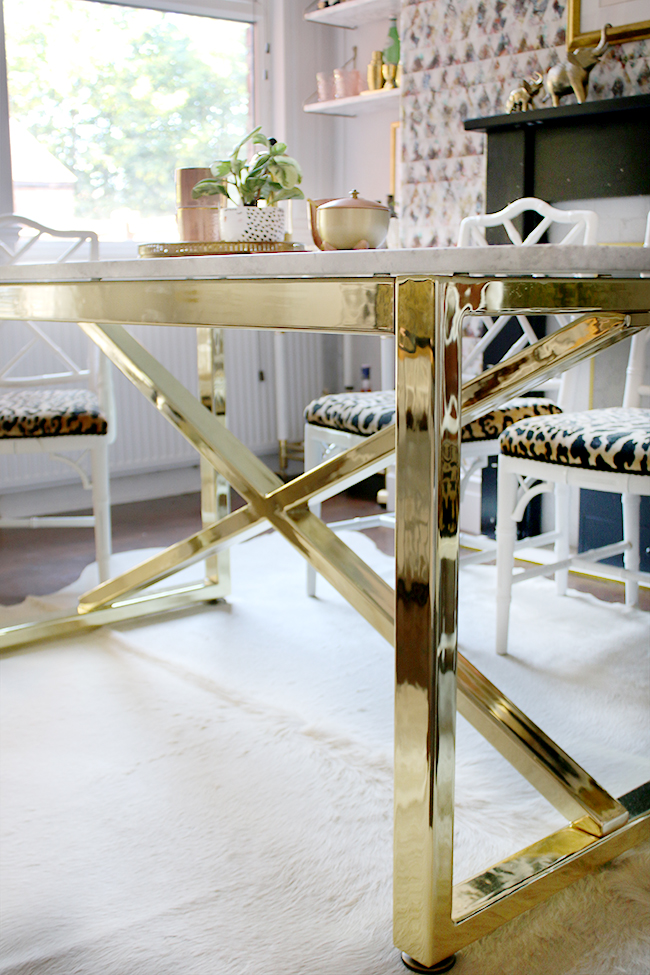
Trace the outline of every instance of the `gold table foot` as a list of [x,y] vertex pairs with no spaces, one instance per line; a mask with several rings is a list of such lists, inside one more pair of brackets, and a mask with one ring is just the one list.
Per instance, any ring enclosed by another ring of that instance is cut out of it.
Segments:
[[405,952],[401,952],[401,959],[406,968],[412,971],[420,973],[444,973],[448,971],[454,966],[456,959],[456,955],[454,954],[436,963],[432,966],[428,967],[421,964]]

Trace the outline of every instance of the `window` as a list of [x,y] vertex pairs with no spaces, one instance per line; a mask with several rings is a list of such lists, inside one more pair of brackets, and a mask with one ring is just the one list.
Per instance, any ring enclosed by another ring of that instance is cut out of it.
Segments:
[[94,228],[104,240],[176,240],[174,170],[179,167],[204,166],[225,153],[252,127],[253,28],[249,22],[87,0],[4,0],[11,148],[15,211],[53,226]]

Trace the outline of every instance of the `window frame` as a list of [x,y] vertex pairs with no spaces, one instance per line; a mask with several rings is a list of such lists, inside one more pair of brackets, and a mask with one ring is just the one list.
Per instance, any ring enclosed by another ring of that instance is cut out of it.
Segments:
[[[253,27],[253,72],[251,89],[252,99],[252,115],[256,124],[262,124],[269,109],[269,99],[264,82],[270,80],[267,63],[269,54],[267,0],[83,0],[83,2],[151,9],[163,12],[187,14],[248,23]],[[4,0],[0,0],[0,214],[14,212],[13,189],[9,125],[9,101],[4,22]],[[123,242],[114,242],[115,247]]]

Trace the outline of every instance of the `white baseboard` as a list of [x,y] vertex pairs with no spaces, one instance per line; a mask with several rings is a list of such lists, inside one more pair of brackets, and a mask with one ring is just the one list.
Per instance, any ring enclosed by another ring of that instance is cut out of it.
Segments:
[[[23,487],[0,493],[0,517],[21,517],[51,515],[88,509],[92,507],[91,492],[83,489],[79,480],[68,483],[41,484],[31,489]],[[121,504],[167,497],[201,491],[199,464],[126,475],[112,475],[111,480],[111,505]],[[271,441],[253,452],[275,471],[278,463],[277,444]]]
[[[0,495],[0,517],[18,517],[35,516],[88,509],[92,507],[91,492],[83,489],[80,483],[76,482],[72,484],[43,486],[30,490],[21,490]],[[111,478],[111,504],[119,504],[165,497],[200,491],[200,475],[198,465],[153,472]]]

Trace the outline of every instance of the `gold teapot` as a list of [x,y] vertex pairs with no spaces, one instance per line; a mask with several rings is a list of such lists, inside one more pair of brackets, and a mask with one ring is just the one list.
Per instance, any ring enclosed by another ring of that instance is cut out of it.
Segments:
[[322,250],[363,249],[380,247],[385,240],[389,229],[390,212],[389,208],[377,202],[360,198],[357,190],[352,190],[348,198],[329,200],[309,200],[310,227],[315,244]]

